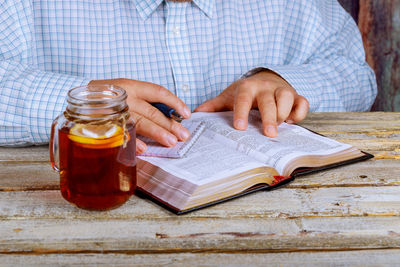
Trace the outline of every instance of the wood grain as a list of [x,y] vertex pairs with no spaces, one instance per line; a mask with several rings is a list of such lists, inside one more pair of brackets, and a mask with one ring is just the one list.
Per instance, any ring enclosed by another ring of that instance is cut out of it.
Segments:
[[13,163],[7,162],[0,162],[0,191],[28,190],[47,190],[52,189],[54,190],[59,189],[59,174],[52,170],[49,162],[17,162]]
[[[400,182],[400,151],[371,151],[376,155],[377,159],[371,160],[337,168],[320,172],[305,176],[299,177],[293,182],[286,186],[289,188],[333,187],[334,186],[340,187],[345,186],[379,186],[398,185]],[[0,191],[21,191],[44,190],[59,190],[59,174],[52,170],[49,162],[29,163],[20,162],[14,163],[0,163]]]
[[[200,217],[205,218],[222,218],[251,217],[272,218],[323,217],[374,216],[400,216],[400,186],[370,186],[368,187],[337,187],[315,188],[281,188],[277,190],[260,192],[185,215],[176,218]],[[151,202],[134,196],[123,206],[115,210],[107,212],[92,212],[75,208],[63,199],[58,191],[30,191],[0,192],[0,218],[11,220],[26,219],[30,220],[43,219],[68,219],[72,217],[80,219],[107,219],[122,218],[126,219],[149,218],[168,218],[174,215]]]
[[[327,171],[303,177],[288,186],[290,187],[347,186],[398,185],[399,174],[397,170],[400,158],[400,113],[392,113],[373,112],[369,113],[310,113],[300,125],[321,133],[331,138],[350,144],[375,155],[374,164],[369,161],[337,169],[333,172]],[[58,174],[51,169],[49,162],[47,145],[38,147],[16,148],[0,148],[0,190],[6,191],[21,190],[58,190]]]
[[68,219],[9,220],[3,221],[0,231],[0,253],[4,254],[30,252],[39,253],[76,253],[89,252],[93,253],[114,252],[126,252],[134,254],[147,253],[174,253],[209,252],[219,253],[230,252],[273,252],[311,250],[339,250],[385,248],[400,248],[400,218],[392,216],[382,217],[333,217],[329,218],[305,217],[294,219],[272,218],[210,218],[204,219],[191,217],[183,219],[174,218],[156,219],[145,218],[129,219],[102,220],[96,219],[82,220],[74,218]]
[[38,162],[49,161],[49,157],[48,146],[46,145],[44,146],[40,146],[22,147],[16,148],[4,147],[0,147],[0,162],[8,161],[15,162],[23,161]]
[[133,196],[123,207],[107,212],[91,212],[76,208],[64,200],[59,193],[58,176],[49,166],[47,146],[22,148],[0,148],[0,265],[9,266],[32,264],[49,266],[69,264],[83,266],[97,265],[168,265],[187,266],[188,262],[204,266],[227,265],[266,265],[308,266],[333,265],[373,266],[377,263],[398,264],[400,245],[400,113],[311,113],[301,125],[331,137],[357,146],[376,155],[374,159],[298,178],[293,182],[277,190],[257,193],[182,216],[176,216],[148,200]]
[[140,254],[118,253],[97,254],[83,253],[78,255],[64,254],[28,255],[0,255],[0,259],[2,266],[11,267],[35,263],[33,266],[122,266],[188,266],[188,263],[201,266],[250,266],[271,266],[311,266],[342,266],[365,267],[381,265],[396,266],[399,261],[400,249],[391,249],[389,250],[363,250],[359,251],[305,252],[263,253],[208,253],[178,253],[156,254]]
[[380,1],[382,0],[359,0],[360,7],[359,16],[359,26],[363,39],[367,57],[367,61],[374,70],[376,74],[378,87],[378,95],[372,110],[396,111],[400,111],[400,16],[400,0]]
[[373,106],[372,110],[399,111],[400,109],[400,28],[400,21],[399,17],[400,11],[400,0],[338,0],[342,5],[353,17],[358,23],[363,39],[367,60],[370,65],[375,70],[378,87],[378,96]]

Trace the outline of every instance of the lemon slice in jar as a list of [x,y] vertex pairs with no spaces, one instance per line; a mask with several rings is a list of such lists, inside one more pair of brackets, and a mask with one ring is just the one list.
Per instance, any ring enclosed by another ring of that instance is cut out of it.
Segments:
[[92,148],[96,149],[109,148],[117,147],[122,145],[124,141],[124,137],[123,130],[120,126],[113,124],[94,125],[86,124],[76,124],[70,129],[69,133],[68,138],[80,146],[87,148]]

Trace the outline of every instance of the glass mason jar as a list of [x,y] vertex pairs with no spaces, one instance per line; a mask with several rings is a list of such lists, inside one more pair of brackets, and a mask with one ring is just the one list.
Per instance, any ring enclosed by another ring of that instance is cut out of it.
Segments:
[[135,125],[129,114],[126,102],[127,94],[123,89],[112,85],[88,85],[71,89],[68,93],[66,110],[54,120],[51,131],[50,146],[50,158],[52,167],[60,173],[60,188],[62,196],[68,201],[83,209],[96,210],[106,210],[115,208],[126,202],[133,193],[136,187],[136,144]]

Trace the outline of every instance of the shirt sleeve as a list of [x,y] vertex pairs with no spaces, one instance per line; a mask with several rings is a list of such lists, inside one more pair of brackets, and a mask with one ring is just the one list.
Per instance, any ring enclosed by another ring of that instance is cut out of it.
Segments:
[[359,30],[353,19],[340,5],[336,0],[300,0],[298,1],[287,1],[288,5],[280,26],[283,30],[282,45],[285,50],[285,64],[279,65],[260,66],[271,70],[277,73],[293,86],[297,92],[307,98],[310,104],[310,111],[315,112],[340,111],[368,111],[373,103],[377,93],[375,74],[365,61],[365,55]]
[[31,1],[5,1],[0,2],[0,146],[21,146],[48,143],[51,124],[54,118],[64,110],[66,105],[66,96],[69,89],[81,85],[86,84],[90,81],[85,78],[49,72],[39,69],[35,63],[36,59],[33,53],[34,39],[32,32],[33,23]]

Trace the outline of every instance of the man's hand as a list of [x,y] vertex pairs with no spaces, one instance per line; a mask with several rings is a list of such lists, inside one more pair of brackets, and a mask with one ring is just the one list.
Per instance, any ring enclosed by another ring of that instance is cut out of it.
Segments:
[[[131,116],[135,120],[136,132],[141,135],[149,137],[157,141],[161,144],[169,147],[175,145],[178,140],[183,141],[187,139],[191,133],[179,123],[167,117],[149,103],[161,102],[175,109],[181,115],[185,118],[189,118],[191,115],[189,108],[177,97],[167,89],[159,85],[147,82],[139,81],[128,79],[111,79],[109,80],[93,80],[88,85],[105,84],[110,84],[118,86],[124,89],[128,94],[127,102]],[[137,153],[143,153],[147,148],[145,143],[137,138],[136,147]]]
[[253,108],[258,108],[262,118],[263,128],[263,132],[266,136],[273,137],[277,137],[277,126],[284,121],[288,123],[295,123],[301,121],[306,117],[309,107],[308,101],[302,96],[298,95],[294,88],[280,76],[274,72],[266,70],[255,74],[250,77],[236,81],[224,90],[221,94],[214,98],[205,102],[194,110],[196,112],[213,112],[225,110],[234,110],[234,122],[233,124],[236,129],[243,130],[247,129],[249,111]]

